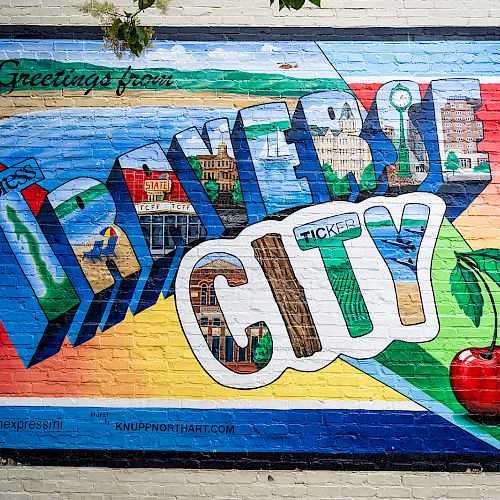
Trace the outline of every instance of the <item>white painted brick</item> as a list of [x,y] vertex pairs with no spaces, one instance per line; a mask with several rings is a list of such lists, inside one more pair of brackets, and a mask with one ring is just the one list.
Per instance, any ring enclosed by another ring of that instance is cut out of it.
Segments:
[[360,498],[375,498],[377,489],[374,487],[369,487],[365,485],[361,486],[349,485],[351,486],[343,486],[342,490],[345,496],[345,497]]
[[466,474],[462,473],[348,472],[324,471],[240,471],[234,470],[136,469],[25,467],[0,467],[0,472],[8,471],[9,480],[0,481],[0,499],[66,498],[86,500],[148,498],[188,499],[195,498],[204,498],[212,500],[276,498],[321,499],[361,499],[366,498],[431,499],[437,498],[448,499],[496,499],[500,490],[500,473]]
[[271,486],[271,495],[280,498],[304,498],[306,494],[306,485],[290,484],[279,484]]
[[189,496],[194,497],[198,489],[191,484],[165,484],[165,494],[168,498],[175,497],[184,497]]
[[105,500],[105,498],[109,498],[101,494],[91,493],[76,493],[72,492],[71,496],[71,500]]
[[[130,482],[130,496],[136,495],[137,497],[150,496],[157,497],[157,498],[165,496],[165,485],[164,485],[150,481],[145,482]],[[121,482],[127,482],[127,479],[122,479]],[[128,481],[129,481],[133,478],[129,478]]]
[[[225,23],[233,25],[249,26],[257,22],[262,25],[277,26],[374,26],[431,25],[442,26],[465,25],[478,25],[493,26],[498,24],[498,11],[494,3],[480,0],[476,3],[471,0],[440,2],[432,0],[382,0],[375,2],[368,0],[323,0],[321,8],[307,7],[298,12],[285,10],[279,12],[277,2],[271,8],[268,0],[257,0],[251,3],[241,0],[200,0],[192,1],[172,0],[169,14],[162,15],[154,9],[144,17],[144,23],[169,26],[184,25],[198,26],[213,23]],[[70,0],[66,2],[57,2],[57,0],[0,0],[0,22],[15,22],[21,24],[64,24],[81,25],[96,24],[91,17],[80,12],[77,8],[82,0]],[[118,0],[119,5],[129,9],[133,3],[129,1]]]
[[403,486],[415,487],[413,486],[422,487],[422,486],[429,487],[433,487],[444,481],[439,476],[433,475],[429,475],[411,474],[404,475],[401,479]]
[[316,496],[321,497],[338,497],[343,495],[342,489],[342,485],[324,484],[325,485],[317,484],[311,484],[312,480],[311,483],[307,485],[307,491],[308,495]]
[[411,490],[410,488],[400,487],[378,486],[376,489],[376,497],[381,499],[390,498],[394,498],[399,499],[408,498],[408,499],[412,497]]
[[208,470],[206,471],[196,471],[192,474],[188,475],[187,478],[188,483],[210,483],[217,484],[221,483],[223,479],[223,475],[221,471],[213,470]]
[[448,495],[450,499],[461,499],[465,498],[470,499],[483,498],[482,490],[481,486],[477,486],[472,487],[468,487],[456,486],[450,487]]
[[411,488],[413,499],[427,499],[442,498],[446,498],[449,490],[449,486],[438,486],[433,487],[423,486],[421,487],[415,486]]
[[18,481],[1,480],[0,483],[0,494],[6,492],[4,493],[11,492],[22,492],[23,490],[23,486],[22,482]]
[[31,500],[32,496],[27,493],[6,493],[2,495],[2,500]]

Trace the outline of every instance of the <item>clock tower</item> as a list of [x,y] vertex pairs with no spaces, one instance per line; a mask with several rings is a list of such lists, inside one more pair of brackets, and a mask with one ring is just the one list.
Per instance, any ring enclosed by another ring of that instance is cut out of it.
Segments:
[[409,154],[408,148],[406,144],[403,113],[410,107],[412,100],[412,96],[410,90],[399,82],[391,91],[389,97],[389,102],[399,113],[400,130],[398,151],[399,163],[399,171],[397,176],[401,178],[406,178],[411,177]]

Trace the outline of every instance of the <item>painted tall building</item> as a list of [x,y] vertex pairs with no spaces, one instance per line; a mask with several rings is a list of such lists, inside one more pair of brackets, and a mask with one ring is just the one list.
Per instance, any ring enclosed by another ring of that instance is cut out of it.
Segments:
[[479,153],[477,143],[483,139],[483,127],[482,122],[476,119],[475,113],[478,103],[471,100],[463,96],[457,96],[449,100],[442,108],[441,115],[443,127],[443,146],[446,160],[450,152],[454,152],[458,158],[460,170],[473,170],[479,168],[481,164],[490,162],[486,153]]
[[219,190],[218,201],[224,203],[231,203],[233,193],[235,184],[238,179],[238,172],[235,159],[229,156],[227,144],[221,141],[218,145],[218,150],[216,154],[212,155],[198,155],[196,157],[200,164],[203,172],[201,181],[204,187],[210,181],[216,181],[219,186]]
[[336,134],[328,127],[320,127],[310,126],[310,131],[319,161],[321,165],[328,164],[335,173],[341,178],[351,172],[359,183],[364,170],[372,161],[371,153],[368,144],[362,139],[356,135],[356,123],[349,104],[345,103],[339,120],[340,128],[340,133]]

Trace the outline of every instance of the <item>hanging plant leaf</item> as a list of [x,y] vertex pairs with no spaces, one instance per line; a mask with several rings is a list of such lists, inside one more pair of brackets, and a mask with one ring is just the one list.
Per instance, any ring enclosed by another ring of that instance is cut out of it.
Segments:
[[118,19],[115,19],[109,31],[110,35],[113,36],[117,33],[117,29],[118,30],[122,23],[121,19],[117,18]]
[[296,10],[298,10],[304,5],[305,1],[306,0],[289,0],[288,4],[289,6],[290,7]]
[[139,35],[138,37],[136,26],[132,24],[129,29],[127,42],[128,42],[131,46],[137,44],[139,41]]
[[[151,46],[151,39],[154,33],[153,28],[147,28],[140,27],[140,14],[152,7],[156,7],[165,15],[170,0],[132,0],[137,7],[136,12],[120,11],[113,1],[105,0],[86,0],[79,8],[82,12],[89,14],[98,19],[104,34],[105,47],[113,50],[117,57],[121,58],[124,52],[129,51],[138,57],[146,48]],[[285,8],[299,10],[304,6],[307,0],[279,0],[279,10]],[[322,0],[308,0],[314,5],[320,7]],[[270,0],[270,5],[274,4],[275,0]]]
[[148,36],[146,30],[141,26],[136,26],[136,33],[138,37],[139,41],[145,45],[149,42]]
[[500,249],[487,248],[470,252],[457,254],[457,257],[464,257],[473,260],[479,269],[488,275],[496,284],[500,286]]
[[[281,10],[285,7],[289,9],[289,11],[292,7],[293,9],[298,10],[304,5],[305,1],[306,0],[279,0],[279,10]],[[310,2],[319,7],[320,7],[320,1],[322,0],[309,0]],[[272,5],[273,4],[275,0],[270,0],[270,4]]]
[[116,35],[119,40],[125,40],[126,38],[126,33],[128,32],[128,28],[126,24],[127,23],[122,22],[121,23],[118,28]]
[[484,300],[482,295],[480,286],[474,272],[468,269],[458,261],[450,276],[451,292],[458,304],[465,314],[469,317],[476,327],[478,327],[483,313]]
[[140,10],[144,10],[151,7],[155,2],[155,0],[138,0],[138,6]]
[[142,45],[138,44],[132,44],[134,45],[129,45],[130,47],[131,52],[135,55],[138,56],[140,55],[143,49]]

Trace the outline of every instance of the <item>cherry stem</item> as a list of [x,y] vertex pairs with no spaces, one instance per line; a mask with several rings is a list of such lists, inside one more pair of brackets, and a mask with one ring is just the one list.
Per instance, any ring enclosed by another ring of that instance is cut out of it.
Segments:
[[470,266],[471,270],[482,282],[489,296],[492,305],[494,316],[494,332],[492,341],[489,349],[484,356],[485,359],[491,359],[496,346],[498,329],[498,316],[495,302],[490,288],[487,282],[482,275],[475,261],[464,256],[460,256],[458,260],[461,260]]

